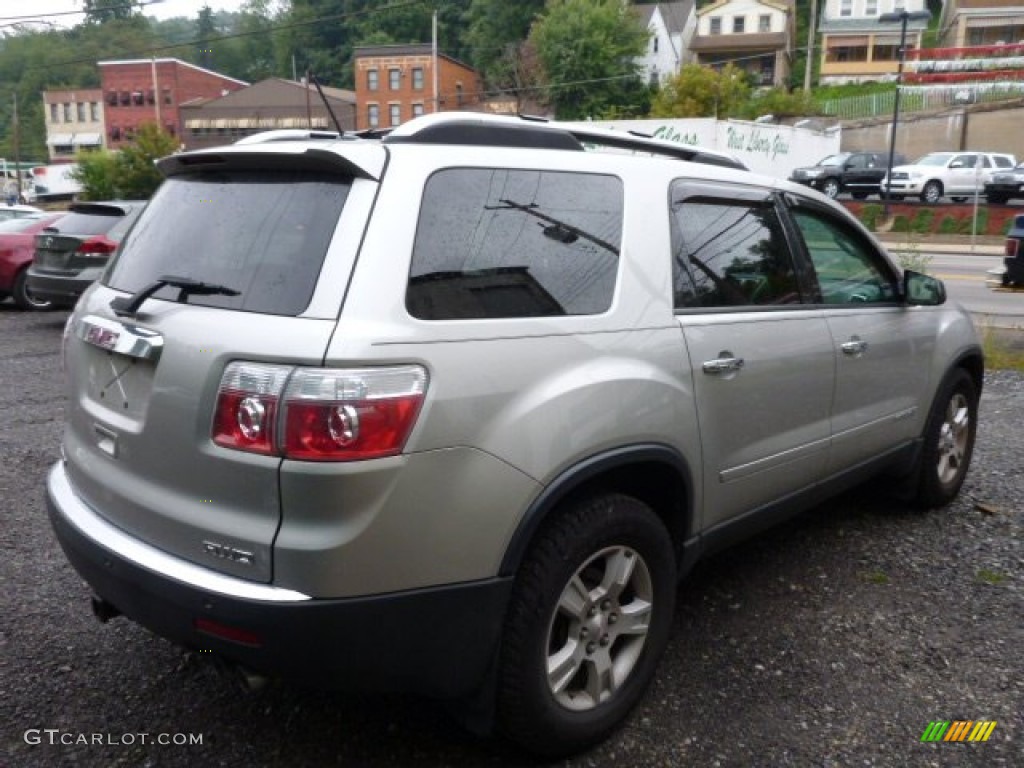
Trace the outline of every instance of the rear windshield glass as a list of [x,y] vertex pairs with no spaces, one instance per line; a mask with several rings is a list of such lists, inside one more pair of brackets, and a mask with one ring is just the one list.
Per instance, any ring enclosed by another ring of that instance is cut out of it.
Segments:
[[75,235],[99,235],[106,234],[123,221],[125,217],[122,211],[111,208],[109,214],[103,213],[90,213],[70,212],[58,221],[48,227],[46,231]]
[[[104,279],[111,288],[136,293],[165,274],[220,285],[240,293],[236,296],[192,294],[188,303],[278,315],[299,315],[308,305],[351,182],[335,175],[299,171],[217,170],[166,179],[113,260]],[[154,294],[155,298],[177,300],[178,288],[166,287]]]

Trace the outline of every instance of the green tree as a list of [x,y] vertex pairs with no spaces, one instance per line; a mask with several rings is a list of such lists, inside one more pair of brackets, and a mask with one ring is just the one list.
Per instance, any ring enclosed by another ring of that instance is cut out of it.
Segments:
[[489,86],[503,88],[517,79],[516,72],[521,69],[521,58],[517,55],[522,41],[528,36],[532,22],[545,6],[545,0],[520,0],[513,2],[506,0],[471,0],[464,20],[465,59],[481,72]]
[[117,154],[104,150],[79,151],[76,156],[77,169],[70,175],[82,185],[82,192],[78,194],[79,199],[87,201],[106,200],[116,199],[118,195],[117,187],[118,165]]
[[546,81],[546,100],[560,118],[573,119],[601,115],[612,110],[622,114],[642,110],[647,91],[640,77],[638,59],[644,52],[649,36],[636,13],[620,0],[552,0],[531,29],[529,40],[536,50]]
[[128,19],[137,13],[134,0],[89,0],[83,0],[83,9],[85,13],[85,23],[102,24],[110,21]]
[[144,123],[136,132],[134,141],[123,148],[117,157],[116,190],[118,195],[126,199],[148,199],[155,191],[162,181],[162,176],[155,165],[155,160],[171,154],[179,148],[177,140],[154,123]]
[[665,80],[654,97],[650,115],[658,118],[713,117],[739,117],[750,96],[751,89],[742,70],[729,63],[720,71],[697,64],[683,66],[676,75]]

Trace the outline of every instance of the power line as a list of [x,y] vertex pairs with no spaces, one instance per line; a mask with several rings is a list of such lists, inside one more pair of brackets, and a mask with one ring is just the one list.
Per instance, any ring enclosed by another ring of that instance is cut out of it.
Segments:
[[133,9],[163,2],[163,0],[143,0],[139,2],[131,2],[94,8],[89,10],[84,9],[80,10],[59,12],[41,13],[20,16],[0,17],[0,21],[28,21],[46,18],[76,15],[81,15],[126,9]]

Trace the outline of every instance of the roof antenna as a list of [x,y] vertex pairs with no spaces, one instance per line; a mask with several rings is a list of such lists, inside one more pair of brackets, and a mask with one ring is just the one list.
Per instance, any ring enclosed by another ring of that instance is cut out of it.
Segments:
[[344,135],[345,131],[340,124],[327,99],[315,74],[309,71],[308,75],[315,86],[322,101],[326,109],[330,115],[338,131],[339,135]]

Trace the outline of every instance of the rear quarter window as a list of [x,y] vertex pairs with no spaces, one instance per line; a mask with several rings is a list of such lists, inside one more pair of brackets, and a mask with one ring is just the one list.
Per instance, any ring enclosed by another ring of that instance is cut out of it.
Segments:
[[[171,275],[221,285],[239,291],[239,296],[190,296],[188,303],[291,317],[302,313],[309,303],[351,185],[350,178],[304,171],[239,170],[210,171],[171,177],[163,183],[109,267],[104,281],[112,288],[135,293],[162,276]],[[157,292],[153,297],[175,300],[179,290],[168,287]]]
[[622,228],[623,194],[621,181],[613,176],[534,170],[481,169],[449,169],[436,172],[425,185],[406,296],[406,308],[413,317],[426,320],[470,319],[600,314],[609,309],[615,289]]

